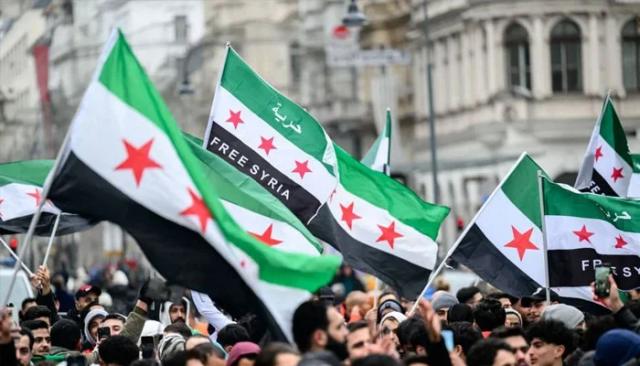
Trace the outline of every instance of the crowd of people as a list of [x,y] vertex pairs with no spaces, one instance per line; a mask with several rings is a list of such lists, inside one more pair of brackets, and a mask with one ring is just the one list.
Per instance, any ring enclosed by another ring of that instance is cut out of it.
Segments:
[[[614,278],[610,277],[610,296],[599,300],[611,310],[611,314],[598,316],[585,313],[572,306],[560,303],[558,295],[552,291],[548,303],[545,289],[540,289],[528,297],[517,298],[501,292],[483,293],[476,287],[464,288],[453,294],[443,285],[429,299],[420,299],[412,314],[413,303],[399,297],[392,291],[376,294],[367,293],[364,286],[350,273],[338,299],[330,287],[323,288],[310,300],[300,305],[292,315],[292,344],[272,341],[265,326],[252,314],[233,320],[205,295],[187,290],[184,299],[174,303],[162,300],[157,320],[150,319],[158,300],[148,280],[139,288],[133,309],[125,317],[119,306],[100,304],[102,289],[93,285],[82,286],[72,296],[73,308],[61,313],[65,288],[52,287],[49,269],[41,267],[31,279],[38,296],[24,300],[19,310],[20,325],[14,324],[9,309],[3,309],[0,333],[0,365],[5,366],[81,366],[98,364],[104,366],[292,366],[296,365],[407,366],[439,365],[498,366],[553,366],[572,365],[627,366],[640,364],[640,300],[636,291],[625,304],[620,298]],[[345,282],[342,274],[338,282]]]

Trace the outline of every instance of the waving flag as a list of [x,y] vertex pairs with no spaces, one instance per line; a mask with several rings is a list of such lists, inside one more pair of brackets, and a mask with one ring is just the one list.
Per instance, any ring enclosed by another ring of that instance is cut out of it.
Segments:
[[211,299],[237,317],[251,311],[264,319],[275,338],[291,340],[291,321],[294,310],[316,290],[330,281],[339,265],[339,258],[327,256],[310,256],[275,250],[249,234],[236,223],[219,199],[169,111],[120,32],[114,32],[107,43],[94,77],[90,83],[71,126],[60,166],[53,174],[50,197],[64,210],[114,222],[119,225],[134,237],[150,261],[167,280],[209,295]]
[[640,155],[636,154],[632,154],[633,168],[633,173],[630,182],[627,197],[632,198],[640,199]]
[[590,140],[582,167],[579,172],[575,187],[581,191],[610,196],[626,197],[633,172],[633,164],[624,130],[615,111],[609,93],[606,98],[600,115],[597,121]]
[[290,209],[302,222],[307,223],[327,200],[336,186],[338,177],[337,163],[332,143],[318,122],[304,110],[269,85],[246,64],[232,48],[228,46],[223,70],[217,87],[205,138],[206,148],[260,184]]
[[[0,164],[0,234],[21,233],[26,233],[32,218],[42,198],[42,186],[53,165],[53,160],[33,160],[31,161],[22,161]],[[77,215],[62,213],[55,235],[65,235],[86,230],[94,226],[97,222]],[[50,201],[46,201],[34,234],[41,236],[51,236],[57,216],[61,211]]]
[[385,166],[388,166],[390,162],[391,127],[392,125],[391,112],[388,108],[386,114],[386,122],[385,127],[370,149],[365,155],[361,162],[370,168],[377,171],[386,173]]

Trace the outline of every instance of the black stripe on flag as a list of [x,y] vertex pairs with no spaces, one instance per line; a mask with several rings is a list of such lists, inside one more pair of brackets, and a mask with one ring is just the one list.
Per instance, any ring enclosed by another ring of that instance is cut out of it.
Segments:
[[302,187],[285,175],[243,142],[214,121],[211,125],[210,137],[207,143],[206,149],[220,157],[240,171],[253,179],[276,197],[304,223],[308,222],[316,213],[321,204],[318,199]]
[[597,170],[593,169],[592,175],[592,179],[589,187],[583,188],[579,191],[585,192],[608,196],[612,196],[617,197],[618,195],[611,187],[605,179],[599,174]]
[[49,195],[63,211],[75,212],[84,216],[113,222],[121,227],[134,237],[150,262],[168,281],[209,295],[211,299],[235,317],[240,317],[250,312],[258,315],[268,326],[274,337],[281,340],[287,340],[270,313],[261,301],[235,270],[200,234],[168,220],[160,216],[134,201],[104,179],[80,160],[71,152],[56,176]]
[[[602,264],[612,267],[613,274],[620,289],[627,290],[635,289],[640,287],[640,257],[636,255],[623,254],[615,255],[605,255],[597,253],[595,249],[589,248],[583,248],[571,250],[549,250],[548,254],[550,281],[552,287],[590,286],[590,283],[595,280],[595,267]],[[625,250],[620,249],[621,252]]]
[[[98,224],[98,220],[92,220],[76,215],[72,215],[62,214],[56,233],[56,236],[66,235],[87,230]],[[19,233],[26,233],[33,217],[31,214],[27,216],[20,217],[6,221],[0,221],[0,235],[14,234]],[[37,236],[51,236],[57,215],[49,212],[42,212],[34,233]]]
[[310,232],[318,238],[326,242],[337,250],[343,255],[344,261],[357,270],[373,275],[394,288],[402,297],[414,299],[420,294],[426,284],[431,273],[431,270],[416,265],[401,258],[360,242],[347,233],[336,221],[329,208],[325,205],[319,210],[318,214],[307,226]]

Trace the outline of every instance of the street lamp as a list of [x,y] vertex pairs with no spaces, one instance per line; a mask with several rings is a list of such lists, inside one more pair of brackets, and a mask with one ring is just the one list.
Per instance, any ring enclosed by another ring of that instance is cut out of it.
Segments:
[[368,23],[365,15],[359,10],[355,0],[351,0],[347,13],[342,20],[343,25],[347,27],[359,27],[367,25]]

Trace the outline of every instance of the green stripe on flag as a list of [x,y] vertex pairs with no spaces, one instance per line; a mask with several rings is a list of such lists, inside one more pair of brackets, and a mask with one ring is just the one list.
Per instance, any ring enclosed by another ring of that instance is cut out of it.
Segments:
[[600,126],[600,135],[616,152],[621,158],[631,166],[634,165],[629,150],[626,135],[610,98],[605,99],[605,105],[602,112],[602,116]]
[[542,170],[544,177],[546,175],[540,166],[527,155],[525,155],[517,166],[503,184],[501,189],[513,204],[530,220],[539,228],[542,228],[540,209],[540,205],[538,189],[538,181],[537,172]]
[[633,165],[632,164],[633,172],[636,173],[640,173],[640,154],[632,154],[631,157],[632,157]]
[[50,170],[53,166],[53,160],[31,160],[29,161],[22,161],[0,164],[0,186],[2,186],[13,183],[29,184],[42,187]]
[[340,259],[334,256],[325,256],[311,257],[306,255],[282,252],[266,246],[244,231],[225,210],[202,170],[200,163],[190,149],[168,108],[132,52],[121,31],[119,31],[118,38],[104,64],[98,78],[99,82],[126,104],[146,117],[164,131],[173,144],[177,153],[214,218],[215,222],[222,231],[227,240],[247,254],[259,266],[259,278],[264,281],[279,285],[298,288],[313,292],[331,280],[340,264]]

